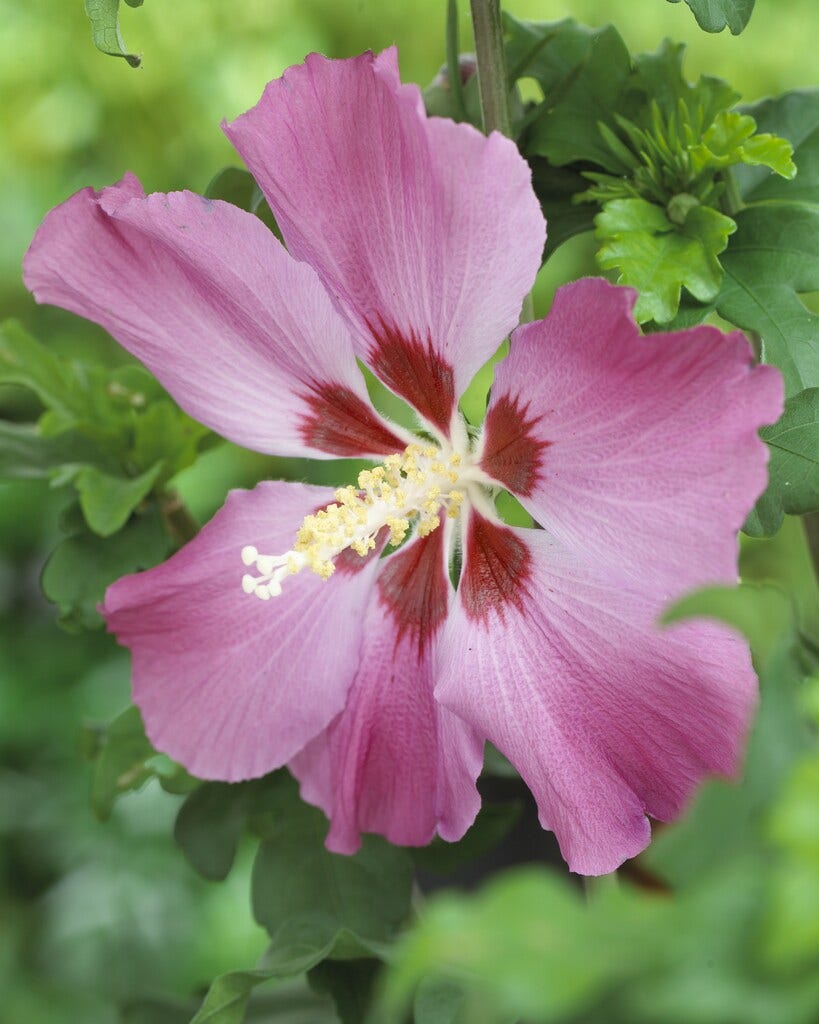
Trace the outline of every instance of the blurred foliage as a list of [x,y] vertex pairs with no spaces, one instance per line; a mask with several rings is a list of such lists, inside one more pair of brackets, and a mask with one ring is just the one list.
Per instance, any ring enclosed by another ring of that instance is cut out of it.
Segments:
[[[31,1024],[184,1024],[360,1021],[378,979],[384,942],[409,913],[409,856],[376,842],[339,874],[321,845],[321,815],[294,809],[292,786],[280,774],[230,795],[215,784],[200,785],[153,752],[128,701],[128,657],[101,633],[59,632],[36,583],[49,552],[55,551],[42,580],[68,622],[97,624],[95,606],[107,579],[162,558],[177,537],[164,514],[170,493],[178,491],[198,522],[211,516],[229,488],[269,475],[302,476],[297,460],[270,460],[219,442],[215,447],[100,330],[53,309],[35,308],[19,283],[22,253],[47,209],[87,183],[99,187],[135,170],[148,189],[205,188],[221,167],[237,162],[217,125],[255,103],[265,82],[315,48],[336,57],[399,43],[403,77],[430,83],[444,61],[444,5],[439,0],[86,1],[105,48],[141,56],[141,67],[132,69],[92,47],[81,2],[0,0],[0,309],[27,329],[5,328],[0,344],[0,1019]],[[417,1024],[512,1020],[813,1021],[817,1006],[817,686],[811,660],[819,636],[819,601],[799,523],[787,517],[775,538],[744,543],[744,577],[768,587],[751,596],[737,624],[751,634],[766,665],[761,714],[746,776],[738,788],[714,783],[680,824],[666,829],[634,875],[643,887],[595,893],[587,909],[567,877],[528,873],[501,879],[473,902],[451,896],[432,901],[395,965],[386,999],[411,1005]],[[788,321],[789,339],[815,336],[815,318],[800,295],[815,289],[815,231],[804,228],[804,202],[814,201],[818,165],[812,94],[798,92],[748,108],[760,132],[781,134],[793,147],[799,173],[792,183],[753,167],[737,168],[744,201],[776,203],[743,212],[722,260],[729,286],[711,306],[760,336],[782,366],[784,353],[776,325]],[[690,79],[717,69],[748,101],[810,84],[816,65],[809,31],[815,0],[761,0],[740,39],[703,35],[690,13],[720,12],[732,33],[753,4],[666,4],[658,0],[509,0],[511,15],[554,21],[569,14],[597,30],[610,20],[624,40],[600,32],[615,52],[656,51],[664,34],[687,43]],[[792,392],[786,415],[770,433],[777,486],[758,508],[758,534],[774,532],[782,515],[814,507],[806,464],[815,450],[815,356],[799,350],[787,369]],[[594,270],[593,205],[570,203],[589,183],[576,167],[532,161],[551,227],[549,257],[535,290],[539,313],[562,281]],[[414,865],[447,876],[502,841],[518,812],[487,806],[475,827],[456,848],[442,843],[414,856]],[[372,914],[303,923],[299,893],[327,883],[366,892]],[[742,298],[762,237],[784,240],[761,303]],[[214,181],[212,189],[266,216],[245,175]],[[129,564],[107,562],[106,545],[125,520],[134,544],[115,543]],[[521,82],[519,113],[544,90],[530,77]],[[322,482],[343,483],[347,468],[324,465]],[[466,114],[475,116],[475,82],[464,85]],[[470,46],[467,4],[460,5],[463,50]],[[485,983],[473,986],[475,967],[485,968]],[[286,976],[312,967],[308,982]]]

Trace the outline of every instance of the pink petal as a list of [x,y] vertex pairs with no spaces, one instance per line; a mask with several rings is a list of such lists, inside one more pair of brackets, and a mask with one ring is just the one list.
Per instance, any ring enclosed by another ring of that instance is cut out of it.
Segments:
[[361,832],[376,832],[398,845],[426,845],[436,832],[448,840],[458,840],[473,822],[481,802],[474,783],[482,767],[483,744],[471,728],[435,702],[432,694],[434,653],[447,612],[451,586],[445,574],[443,528],[424,539],[412,543],[387,560],[372,595],[365,622],[361,664],[343,713],[289,765],[302,784],[302,797],[322,807],[332,822],[326,845],[335,852],[352,853],[359,847]]
[[291,548],[303,517],[332,500],[331,489],[272,481],[260,484],[251,492],[232,491],[221,511],[175,556],[155,569],[120,579],[107,590],[103,610],[109,630],[133,652],[133,700],[140,706],[151,742],[199,777],[232,781],[259,776],[287,762],[342,709],[358,666],[363,614],[378,566],[378,557],[342,559],[327,583],[308,570],[284,580],[282,596],[265,601],[243,592],[241,549],[251,543],[264,554],[282,554]]
[[468,125],[425,117],[417,88],[399,85],[394,50],[375,58],[370,52],[350,60],[332,61],[314,53],[268,86],[259,104],[224,129],[265,192],[292,254],[312,264],[357,331],[357,351],[389,387],[409,401],[433,425],[447,434],[455,400],[517,321],[524,297],[534,282],[545,238],[544,223],[532,188],[530,170],[512,142],[495,133],[488,139]]
[[441,662],[436,697],[486,735],[516,766],[537,799],[542,826],[554,831],[571,869],[584,874],[605,874],[647,846],[651,834],[645,814],[667,821],[679,814],[698,782],[708,773],[734,773],[755,699],[756,681],[746,646],[726,629],[711,623],[685,624],[661,631],[656,627],[657,600],[630,588],[602,567],[592,568],[543,531],[510,529],[472,514],[468,527],[464,566],[458,594],[441,642]]
[[24,278],[38,301],[57,305],[97,322],[152,371],[188,413],[225,436],[247,447],[281,455],[384,455],[404,446],[372,409],[353,352],[349,330],[337,314],[313,270],[293,260],[259,218],[230,205],[185,192],[145,197],[137,179],[131,175],[99,193],[84,189],[47,215],[24,260]]
[[757,438],[758,427],[776,421],[783,405],[780,373],[771,367],[754,367],[749,343],[738,331],[727,336],[709,326],[671,334],[641,337],[631,314],[636,293],[592,278],[562,287],[546,320],[520,327],[514,334],[511,355],[498,366],[485,428],[482,468],[515,493],[535,518],[567,547],[588,559],[669,597],[709,581],[736,581],[737,532],[766,483],[767,447]]

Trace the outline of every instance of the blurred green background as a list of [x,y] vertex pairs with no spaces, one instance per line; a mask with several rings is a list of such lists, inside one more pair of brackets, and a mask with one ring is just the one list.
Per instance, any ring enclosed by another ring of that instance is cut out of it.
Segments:
[[[117,1004],[150,991],[186,997],[222,970],[251,964],[265,944],[247,909],[247,866],[222,885],[209,885],[193,875],[171,843],[175,799],[152,788],[120,802],[110,823],[97,824],[87,806],[88,772],[78,744],[82,722],[108,719],[127,703],[128,660],[105,635],[67,636],[53,626],[53,612],[39,596],[36,577],[55,534],[58,508],[45,486],[19,483],[0,485],[0,927],[0,1022],[108,1024],[118,1020]],[[444,0],[247,0],[147,0],[141,9],[122,8],[122,31],[129,49],[144,57],[138,70],[94,50],[80,0],[0,0],[0,226],[0,309],[62,351],[96,350],[103,359],[116,358],[99,332],[59,311],[36,309],[20,283],[21,256],[44,212],[83,185],[103,186],[132,169],[148,190],[203,189],[218,168],[236,161],[218,126],[255,103],[266,81],[314,49],[336,57],[399,43],[403,78],[426,84],[443,63]],[[614,22],[633,51],[654,50],[665,35],[689,43],[688,77],[705,72],[724,76],[749,100],[816,82],[816,0],[762,0],[742,37],[701,33],[686,5],[656,0],[511,0],[504,6],[518,17],[549,20],[571,15],[592,25]],[[182,489],[199,518],[211,514],[229,485],[251,482],[265,471],[265,461],[224,445],[206,456]],[[795,524],[785,540],[761,543],[748,552],[752,562],[799,591],[801,606],[815,621],[817,600]],[[545,269],[538,296],[542,312],[555,285],[590,268],[591,245],[582,237],[565,246]],[[470,46],[467,4],[462,2],[462,49]],[[7,390],[0,399],[12,411],[26,400]]]

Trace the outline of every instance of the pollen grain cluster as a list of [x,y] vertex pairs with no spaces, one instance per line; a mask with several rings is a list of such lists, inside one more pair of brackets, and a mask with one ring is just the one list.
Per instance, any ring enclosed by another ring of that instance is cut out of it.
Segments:
[[242,550],[242,559],[248,567],[255,566],[260,575],[245,574],[242,583],[245,592],[266,599],[281,594],[282,579],[307,567],[326,581],[335,571],[334,559],[348,547],[363,557],[375,549],[379,533],[385,528],[389,530],[389,544],[396,547],[402,543],[413,526],[418,537],[427,536],[440,525],[442,509],[450,519],[458,516],[464,495],[454,487],[460,480],[461,455],[455,452],[446,457],[435,445],[410,444],[404,451],[390,456],[380,465],[359,474],[357,484],[337,489],[332,503],[305,517],[291,551],[278,556],[260,555],[256,548],[249,545]]

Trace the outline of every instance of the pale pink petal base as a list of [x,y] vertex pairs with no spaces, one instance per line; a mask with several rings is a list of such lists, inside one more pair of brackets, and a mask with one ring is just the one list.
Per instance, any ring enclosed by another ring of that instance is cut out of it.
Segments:
[[625,587],[620,579],[589,568],[543,531],[515,530],[471,516],[461,585],[441,643],[441,661],[436,697],[488,737],[516,766],[537,799],[543,826],[554,831],[571,870],[585,874],[606,874],[649,844],[650,832],[646,814],[665,821],[678,815],[698,783],[709,773],[733,774],[756,700],[756,680],[745,643],[726,629],[714,624],[686,624],[661,631],[656,624],[658,602]]
[[433,695],[432,663],[451,588],[444,574],[442,528],[423,541],[417,541],[390,557],[372,597],[365,623],[360,665],[344,712],[290,764],[305,799],[322,807],[332,822],[326,845],[336,852],[351,854],[359,848],[361,832],[374,832],[401,846],[426,845],[436,833],[451,842],[460,838],[473,822],[481,802],[474,782],[481,770],[483,745],[476,733],[454,714],[436,704]]
[[99,323],[153,372],[187,412],[229,439],[250,448],[278,455],[325,457],[390,454],[404,446],[372,408],[354,356],[351,335],[311,268],[293,259],[260,219],[231,205],[186,192],[145,196],[137,179],[130,174],[118,184],[97,193],[85,188],[50,213],[38,231],[24,261],[24,280],[38,301],[57,305]]
[[243,592],[241,548],[249,543],[265,554],[281,554],[291,548],[303,517],[332,500],[332,490],[298,484],[275,482],[259,484],[252,492],[231,491],[223,509],[176,556],[154,569],[118,580],[106,593],[103,611],[109,630],[133,653],[133,699],[141,709],[151,743],[201,778],[235,781],[260,776],[288,761],[342,710],[358,666],[363,616],[378,566],[378,557],[346,559],[327,582],[307,570],[284,580],[282,596],[265,601]]
[[559,289],[547,319],[520,327],[513,335],[510,355],[497,368],[483,441],[482,468],[516,494],[536,520],[581,557],[669,598],[709,582],[736,582],[737,532],[766,483],[767,446],[758,438],[758,428],[779,418],[783,399],[781,375],[775,368],[754,366],[750,345],[740,333],[725,335],[708,325],[677,333],[641,336],[632,316],[635,293],[598,279],[585,279]]
[[391,388],[407,400],[435,427],[446,434],[456,399],[517,321],[524,298],[535,280],[545,239],[545,227],[527,165],[512,142],[496,133],[487,138],[470,126],[426,117],[417,87],[399,85],[394,51],[375,57],[370,53],[339,62],[314,54],[269,85],[258,105],[224,128],[266,194],[292,254],[313,265],[357,332],[358,353]]

